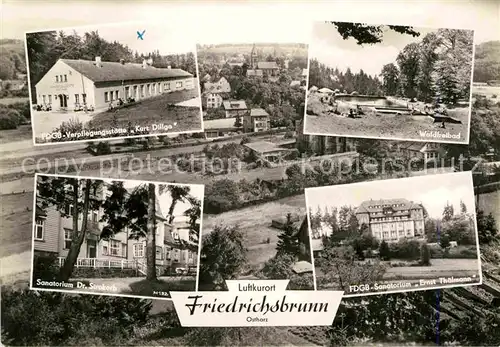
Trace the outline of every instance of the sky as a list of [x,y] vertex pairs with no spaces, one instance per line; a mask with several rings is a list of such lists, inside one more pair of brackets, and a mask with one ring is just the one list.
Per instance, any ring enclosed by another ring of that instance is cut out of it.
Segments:
[[[163,194],[157,194],[158,199],[163,215],[167,214],[172,200],[168,192]],[[190,194],[200,200],[203,200],[204,186],[195,184],[197,185],[189,185],[190,189]],[[185,202],[178,202],[174,209],[174,216],[182,216],[184,212],[191,207],[189,203]],[[145,183],[144,181],[134,180],[123,180],[125,189],[132,189],[140,185]],[[107,182],[111,182],[114,180],[104,180]],[[162,184],[168,184],[167,182]],[[158,193],[158,187],[157,190]]]
[[[476,43],[498,39],[498,32],[491,29],[499,27],[499,3],[492,1],[477,0],[473,2],[457,0],[426,1],[379,1],[375,0],[355,1],[298,1],[294,2],[276,1],[263,2],[251,1],[230,2],[214,1],[107,1],[43,1],[3,0],[1,37],[23,39],[24,32],[63,28],[73,28],[85,25],[99,25],[111,23],[135,22],[121,32],[112,35],[126,41],[134,50],[136,45],[147,50],[161,43],[160,51],[168,49],[168,44],[176,48],[192,42],[204,44],[260,42],[293,43],[307,43],[311,35],[311,25],[313,20],[327,20],[411,25],[421,27],[433,27],[476,28]],[[147,29],[143,42],[137,42],[136,30]],[[152,23],[157,23],[166,28],[163,33],[154,29]]]
[[454,206],[455,212],[460,211],[460,201],[464,201],[468,212],[475,212],[475,204],[471,172],[459,172],[455,173],[422,176],[400,179],[367,182],[306,189],[306,196],[307,208],[311,207],[314,212],[319,205],[323,210],[325,206],[339,208],[345,205],[358,207],[362,201],[373,199],[405,198],[416,203],[422,203],[432,218],[442,217],[444,207],[448,202]]
[[321,63],[333,68],[337,68],[344,73],[349,67],[353,73],[362,70],[370,75],[379,75],[384,65],[395,62],[400,51],[408,44],[421,41],[424,36],[428,33],[437,30],[433,28],[422,28],[414,27],[414,30],[420,33],[419,37],[401,34],[388,30],[384,33],[382,42],[374,45],[358,45],[355,39],[351,38],[344,40],[338,32],[336,28],[333,24],[322,21],[313,23],[309,54],[311,58],[316,58]]

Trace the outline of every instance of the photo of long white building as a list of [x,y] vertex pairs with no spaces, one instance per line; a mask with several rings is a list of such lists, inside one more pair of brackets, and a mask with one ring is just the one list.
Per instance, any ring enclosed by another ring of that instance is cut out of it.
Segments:
[[50,107],[54,110],[71,110],[83,107],[99,109],[106,109],[112,101],[126,101],[131,98],[139,100],[170,92],[194,89],[194,76],[190,73],[181,69],[163,68],[152,67],[152,60],[144,60],[142,64],[126,62],[113,62],[101,61],[101,57],[96,57],[94,61],[77,59],[59,59],[36,85],[36,94],[37,104]]

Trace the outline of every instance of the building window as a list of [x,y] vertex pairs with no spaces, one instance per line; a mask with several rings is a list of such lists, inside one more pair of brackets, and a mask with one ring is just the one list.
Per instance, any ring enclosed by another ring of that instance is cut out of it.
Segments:
[[182,82],[178,81],[180,82],[176,82],[176,88],[182,88],[182,84],[183,86]]
[[48,103],[51,104],[52,102],[52,95],[48,95]]
[[142,243],[135,243],[133,246],[134,257],[136,258],[140,258],[144,257],[144,244]]
[[141,85],[141,97],[144,97],[145,95],[145,85]]
[[43,240],[44,230],[44,220],[42,219],[36,219],[35,228],[35,234],[34,236],[35,240]]
[[43,95],[42,94],[43,104],[46,104],[46,97],[47,96]]
[[75,103],[78,104],[79,104],[79,94],[75,94]]
[[67,204],[69,205],[66,205],[65,209],[65,213],[68,217],[72,217],[74,212],[74,209],[72,204]]
[[57,84],[59,81],[59,77],[57,74],[55,77]]
[[82,94],[82,100],[85,105],[86,103],[86,94]]
[[72,238],[72,230],[68,229],[65,229],[64,236],[64,249],[69,249],[71,245]]
[[113,256],[120,256],[121,254],[121,244],[119,241],[115,240],[110,240],[110,255]]
[[127,252],[128,252],[127,248],[127,244],[125,243],[121,243],[122,255],[122,257],[127,258]]
[[158,260],[162,260],[163,258],[162,247],[160,246],[156,246],[156,259]]
[[63,76],[61,75],[59,75],[59,78],[60,82],[63,82]]
[[98,212],[96,211],[92,211],[92,222],[96,223],[98,220]]
[[149,95],[153,94],[151,92],[151,85],[149,84],[147,84],[147,91],[148,95]]
[[179,261],[180,253],[179,249],[175,249],[174,252],[174,261],[178,262]]
[[117,91],[119,90],[115,91],[115,100],[118,100],[119,98],[119,91]]
[[64,75],[64,82],[67,82],[67,75]]
[[109,96],[108,92],[104,92],[104,96],[105,102],[109,102]]
[[165,259],[170,260],[171,258],[171,247],[167,246],[166,245],[165,252]]

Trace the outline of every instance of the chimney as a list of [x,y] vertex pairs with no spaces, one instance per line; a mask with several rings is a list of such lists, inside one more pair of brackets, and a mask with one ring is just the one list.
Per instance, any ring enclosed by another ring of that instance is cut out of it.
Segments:
[[120,59],[120,64],[123,65],[125,64],[125,60],[124,59]]
[[101,58],[100,56],[96,56],[95,59],[95,65],[98,67],[102,66],[101,65]]
[[147,61],[145,60],[143,60],[142,67],[143,68],[145,69],[147,66]]

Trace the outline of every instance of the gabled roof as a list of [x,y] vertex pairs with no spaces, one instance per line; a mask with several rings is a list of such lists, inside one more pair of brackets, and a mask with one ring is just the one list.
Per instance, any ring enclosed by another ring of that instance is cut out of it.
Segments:
[[181,69],[157,68],[150,66],[146,66],[144,69],[142,64],[132,63],[128,63],[122,64],[118,62],[101,62],[99,67],[94,61],[86,60],[59,59],[64,63],[80,73],[94,82],[107,82],[127,80],[139,80],[150,79],[171,78],[192,77],[194,76],[190,73]]
[[223,104],[224,105],[224,109],[229,110],[246,110],[247,108],[246,104],[244,100],[234,100],[230,101],[224,101]]
[[264,109],[260,108],[253,108],[255,109],[251,109],[250,115],[251,117],[258,116],[269,116],[269,115]]
[[422,206],[406,199],[402,198],[397,198],[393,199],[389,199],[369,200],[363,201],[360,205],[356,211],[356,214],[360,213],[364,213],[383,212],[384,207],[390,207],[394,212],[405,210],[413,209],[418,208],[422,208]]
[[205,92],[214,93],[228,93],[231,91],[231,87],[227,80],[223,77],[217,82],[205,82],[204,85],[204,90]]
[[247,76],[257,76],[262,77],[263,75],[263,71],[258,69],[248,69],[247,72]]
[[279,68],[276,62],[272,61],[270,62],[258,62],[257,64],[257,68],[260,69],[279,69]]

